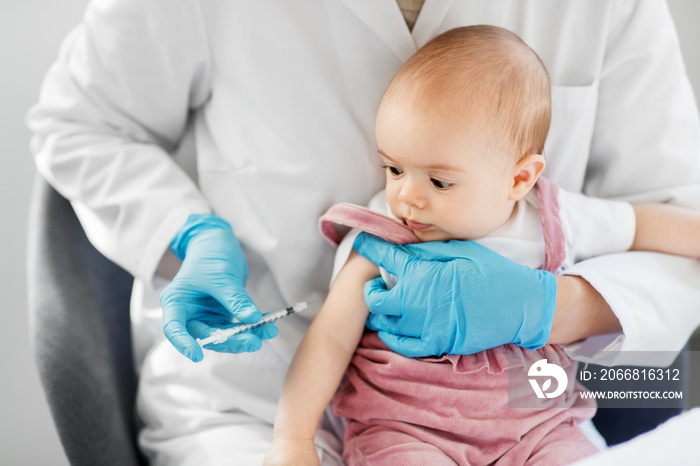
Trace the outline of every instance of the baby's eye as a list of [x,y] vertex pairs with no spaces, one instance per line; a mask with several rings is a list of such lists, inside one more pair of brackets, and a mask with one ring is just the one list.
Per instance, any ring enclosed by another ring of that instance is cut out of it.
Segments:
[[433,185],[438,189],[446,189],[453,185],[452,184],[452,183],[445,182],[437,180],[438,179],[431,178],[430,180]]
[[395,167],[389,166],[384,167],[387,168],[393,176],[399,176],[404,173],[403,172],[403,171]]

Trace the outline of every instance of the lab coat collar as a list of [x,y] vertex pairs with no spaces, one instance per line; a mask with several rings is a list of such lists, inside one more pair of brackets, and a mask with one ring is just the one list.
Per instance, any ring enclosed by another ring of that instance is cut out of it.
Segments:
[[431,39],[440,33],[444,32],[445,28],[441,28],[443,21],[454,0],[426,0],[418,17],[413,29],[412,34],[414,42],[418,49],[427,43]]
[[412,34],[408,29],[396,0],[342,0],[345,5],[404,62],[429,40],[435,36],[453,0],[426,0],[418,17]]

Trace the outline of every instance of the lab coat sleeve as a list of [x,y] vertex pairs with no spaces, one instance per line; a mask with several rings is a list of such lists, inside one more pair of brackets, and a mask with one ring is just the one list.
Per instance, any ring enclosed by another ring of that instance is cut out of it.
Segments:
[[[616,2],[616,12],[609,26],[609,38],[599,84],[598,109],[584,189],[589,196],[630,200],[671,202],[700,209],[700,126],[697,107],[684,67],[676,34],[667,6],[662,2],[643,1],[633,2]],[[681,349],[700,322],[700,261],[653,253],[629,252],[599,257],[577,263],[565,273],[583,277],[602,295],[620,320],[623,334],[594,337],[567,348],[575,358],[614,365],[620,358],[617,352],[600,353],[602,349],[627,351],[640,350],[673,352]]]
[[628,251],[635,239],[636,221],[634,210],[631,204],[627,202],[596,198],[564,190],[560,188],[558,196],[559,211],[566,240],[566,258],[562,266],[564,271],[575,263],[587,259],[613,253]]
[[171,157],[185,132],[190,112],[204,104],[208,96],[209,61],[206,39],[197,2],[185,0],[95,0],[88,6],[82,23],[64,40],[57,60],[47,73],[38,102],[29,112],[28,124],[33,133],[31,146],[39,173],[71,202],[89,238],[98,250],[138,278],[150,280],[176,231],[192,213],[202,213],[210,210],[195,184]]

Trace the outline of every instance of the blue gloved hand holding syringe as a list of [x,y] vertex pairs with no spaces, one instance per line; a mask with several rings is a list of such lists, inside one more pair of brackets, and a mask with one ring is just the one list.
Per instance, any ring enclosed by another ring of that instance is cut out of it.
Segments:
[[[263,316],[245,290],[248,273],[247,261],[239,243],[234,235],[230,224],[212,213],[191,215],[172,240],[170,248],[174,255],[183,261],[179,271],[161,295],[161,304],[163,311],[163,328],[165,335],[178,351],[193,361],[198,363],[203,357],[203,351],[195,339],[205,339],[218,329],[229,328],[242,324],[256,324]],[[209,349],[221,352],[236,353],[256,351],[261,348],[263,340],[275,337],[278,331],[274,323],[267,323],[236,335],[217,345],[204,345]]]

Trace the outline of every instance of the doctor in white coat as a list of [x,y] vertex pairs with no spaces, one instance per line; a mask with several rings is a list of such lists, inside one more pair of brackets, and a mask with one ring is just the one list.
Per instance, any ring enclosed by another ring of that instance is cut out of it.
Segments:
[[[46,78],[39,101],[28,117],[38,171],[73,205],[91,241],[102,253],[135,275],[132,313],[140,374],[139,413],[145,424],[140,443],[154,464],[260,464],[270,442],[277,398],[287,365],[314,312],[280,321],[278,335],[255,352],[235,355],[208,351],[197,365],[181,355],[163,337],[159,295],[180,265],[168,250],[190,217],[213,212],[230,224],[247,262],[247,292],[260,310],[271,311],[301,300],[315,300],[316,310],[327,290],[334,253],[316,231],[317,217],[337,201],[364,204],[384,183],[373,135],[375,111],[386,84],[402,63],[431,38],[455,26],[489,23],[515,31],[540,55],[549,70],[553,87],[553,119],[547,146],[548,176],[568,190],[594,196],[635,201],[662,201],[700,208],[700,123],[669,12],[662,1],[426,0],[414,27],[410,31],[395,0],[94,0],[81,25],[69,35]],[[610,364],[616,362],[600,350],[680,350],[700,320],[700,266],[696,261],[650,253],[624,253],[580,262],[560,281],[550,341],[568,343],[587,338],[569,348],[577,357]],[[323,465],[338,462],[337,422],[329,416],[317,436]],[[180,331],[198,333],[186,316],[176,320]],[[195,361],[202,358],[190,351],[181,340],[177,347]]]

